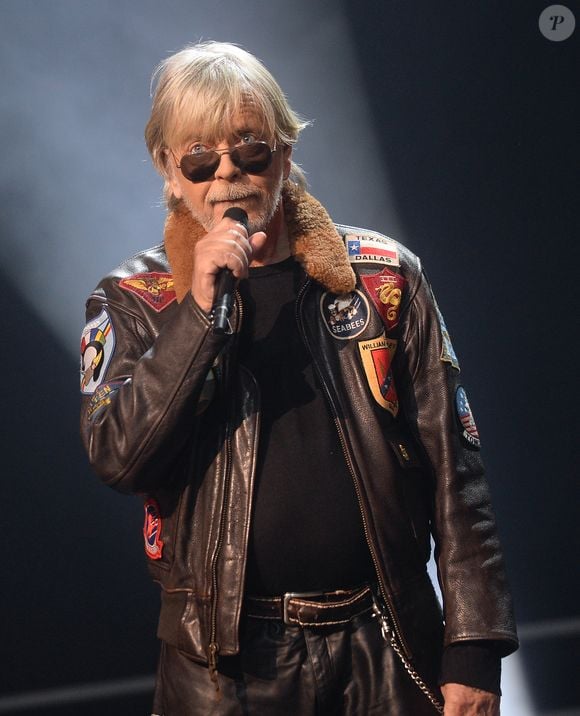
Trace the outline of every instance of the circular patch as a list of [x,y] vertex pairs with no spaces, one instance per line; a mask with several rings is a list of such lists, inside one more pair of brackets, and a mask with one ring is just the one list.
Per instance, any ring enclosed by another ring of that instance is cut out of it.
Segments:
[[320,308],[324,324],[333,337],[340,340],[349,340],[361,334],[367,326],[369,319],[369,304],[367,298],[361,291],[356,290],[350,293],[338,295],[330,293],[323,294],[320,301]]
[[457,416],[461,429],[461,433],[464,440],[471,447],[479,449],[481,444],[479,434],[467,397],[465,389],[461,386],[457,388],[455,400],[456,406]]

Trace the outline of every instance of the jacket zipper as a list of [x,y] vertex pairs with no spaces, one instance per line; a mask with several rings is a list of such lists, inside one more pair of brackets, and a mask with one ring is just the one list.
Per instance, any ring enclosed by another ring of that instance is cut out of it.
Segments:
[[[217,668],[219,657],[219,645],[217,641],[217,620],[218,586],[217,567],[223,541],[226,508],[231,478],[232,459],[231,429],[233,408],[232,404],[226,402],[227,417],[225,431],[225,459],[223,492],[216,546],[211,565],[211,582],[212,594],[210,618],[211,629],[207,653],[209,674],[212,681],[215,685],[215,689],[219,692],[219,685],[217,677]],[[234,340],[234,345],[231,350],[229,358],[224,360],[223,380],[221,382],[222,397],[230,378],[231,354],[235,349],[243,315],[243,305],[238,291],[236,290],[235,299],[238,315]]]
[[311,281],[307,279],[301,288],[296,301],[296,318],[305,344],[313,360],[313,364],[317,373],[333,415],[333,418],[345,460],[354,485],[362,521],[365,538],[374,566],[381,595],[390,617],[393,629],[401,646],[409,659],[410,653],[405,640],[402,635],[394,607],[381,577],[376,551],[369,532],[367,516],[363,504],[359,485],[356,476],[353,460],[347,447],[343,428],[326,382],[310,348],[300,315],[303,298]]

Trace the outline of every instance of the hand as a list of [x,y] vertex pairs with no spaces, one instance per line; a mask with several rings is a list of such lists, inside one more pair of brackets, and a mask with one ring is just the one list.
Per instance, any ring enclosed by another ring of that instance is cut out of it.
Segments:
[[258,232],[248,237],[247,231],[243,225],[226,216],[207,234],[197,242],[194,252],[194,270],[192,280],[192,295],[199,307],[208,314],[211,310],[214,300],[214,294],[216,278],[222,268],[227,268],[231,270],[235,277],[239,280],[247,277],[249,264],[254,251],[261,249],[267,238],[265,232]]
[[461,684],[449,683],[441,687],[445,702],[444,709],[444,716],[499,716],[500,712],[499,706],[500,702],[500,697],[495,694]]

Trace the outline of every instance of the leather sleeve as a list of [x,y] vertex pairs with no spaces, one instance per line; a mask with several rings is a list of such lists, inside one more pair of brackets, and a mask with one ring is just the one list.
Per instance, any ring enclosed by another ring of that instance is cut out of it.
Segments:
[[409,300],[401,322],[401,337],[397,359],[399,363],[399,395],[405,416],[420,445],[432,479],[432,529],[439,580],[444,600],[445,644],[484,639],[498,642],[498,651],[504,655],[516,650],[517,642],[510,595],[506,580],[503,561],[478,443],[465,434],[457,408],[457,391],[462,385],[463,374],[450,364],[450,343],[445,342],[434,297],[424,274],[417,271],[415,281],[410,282]]
[[108,315],[114,337],[114,348],[95,391],[82,396],[81,417],[81,436],[92,466],[104,482],[122,492],[148,492],[168,481],[172,463],[176,460],[192,430],[207,376],[224,342],[223,337],[213,335],[209,319],[199,308],[190,295],[174,310],[155,339],[150,336],[138,314],[115,299],[111,300],[101,291],[92,296],[87,303],[87,322],[99,315]]

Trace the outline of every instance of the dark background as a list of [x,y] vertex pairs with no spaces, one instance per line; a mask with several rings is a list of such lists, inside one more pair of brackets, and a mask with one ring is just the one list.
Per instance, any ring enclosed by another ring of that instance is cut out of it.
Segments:
[[[0,57],[5,78],[1,120],[3,148],[0,276],[3,293],[0,364],[3,387],[0,413],[3,557],[0,713],[147,714],[157,653],[155,634],[159,595],[145,574],[139,501],[109,492],[91,475],[78,438],[78,337],[83,324],[83,300],[100,276],[134,250],[159,242],[164,211],[158,206],[160,182],[148,164],[141,138],[148,111],[148,78],[155,64],[169,52],[199,38],[236,41],[261,57],[279,79],[297,110],[313,120],[295,154],[308,173],[312,191],[340,222],[370,226],[396,237],[422,256],[450,330],[479,426],[522,635],[522,649],[505,674],[506,714],[573,714],[580,709],[577,676],[580,635],[577,508],[578,438],[576,374],[578,308],[576,279],[578,213],[580,28],[565,42],[549,42],[537,29],[543,2],[326,1],[313,4],[145,2],[42,2],[3,0]],[[95,683],[102,698],[81,700],[84,688]],[[566,5],[580,19],[578,1]],[[106,697],[116,683],[124,694]]]

